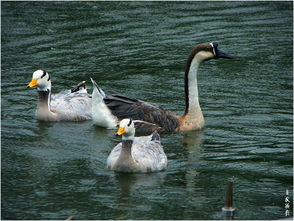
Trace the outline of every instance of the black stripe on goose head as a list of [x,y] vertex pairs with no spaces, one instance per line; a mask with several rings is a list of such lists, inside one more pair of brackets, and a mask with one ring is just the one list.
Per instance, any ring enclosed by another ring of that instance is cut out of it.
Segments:
[[127,126],[129,127],[132,123],[132,119],[131,118]]
[[41,79],[47,75],[48,75],[48,77],[47,81],[51,81],[49,80],[51,79],[49,74],[46,70],[42,70],[43,72],[42,77],[41,75]]
[[47,72],[45,70],[41,70],[43,71],[42,77],[41,75],[41,79],[46,76]]

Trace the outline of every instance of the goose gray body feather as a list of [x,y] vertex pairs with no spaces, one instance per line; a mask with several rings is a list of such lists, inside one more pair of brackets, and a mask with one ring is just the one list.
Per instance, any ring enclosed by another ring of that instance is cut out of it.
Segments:
[[155,132],[149,136],[134,137],[134,140],[124,140],[116,146],[114,148],[110,154],[107,160],[107,168],[115,171],[122,172],[132,172],[141,173],[161,171],[165,169],[167,165],[167,158],[161,145],[159,136],[157,132]]
[[65,91],[57,94],[53,94],[51,97],[50,108],[51,111],[56,112],[58,113],[58,117],[62,120],[65,121],[77,121],[90,120],[91,118],[91,97],[89,94],[79,91],[73,92],[69,91]]

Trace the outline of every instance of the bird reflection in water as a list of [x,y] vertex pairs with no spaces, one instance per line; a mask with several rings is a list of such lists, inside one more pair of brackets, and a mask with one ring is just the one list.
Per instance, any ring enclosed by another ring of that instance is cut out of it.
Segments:
[[186,162],[188,163],[186,164],[191,164],[191,166],[187,166],[188,170],[186,170],[185,178],[186,180],[186,187],[189,188],[193,188],[195,185],[195,178],[196,180],[200,173],[197,169],[197,162],[201,161],[201,156],[203,140],[203,131],[189,131],[191,132],[187,132],[183,133],[183,136],[181,141],[183,150],[186,151],[187,158]]

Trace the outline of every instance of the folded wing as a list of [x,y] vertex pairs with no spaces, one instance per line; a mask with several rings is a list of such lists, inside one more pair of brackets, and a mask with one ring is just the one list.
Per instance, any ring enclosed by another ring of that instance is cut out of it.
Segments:
[[120,119],[128,118],[132,118],[134,120],[138,120],[148,122],[156,125],[161,128],[165,131],[169,132],[174,131],[178,128],[179,122],[177,118],[169,111],[157,105],[151,103],[145,102],[135,99],[130,98],[120,95],[115,94],[113,95],[107,96],[104,98],[104,102],[111,111],[113,115],[114,115]]

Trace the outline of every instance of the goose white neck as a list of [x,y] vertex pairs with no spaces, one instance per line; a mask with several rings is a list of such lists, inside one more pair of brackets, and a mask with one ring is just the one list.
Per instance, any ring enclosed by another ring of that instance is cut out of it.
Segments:
[[197,73],[200,62],[201,64],[202,59],[200,59],[196,56],[195,56],[191,63],[189,71],[187,76],[186,76],[188,79],[187,84],[188,82],[188,95],[185,96],[188,96],[188,109],[185,111],[188,112],[195,111],[200,108],[199,99],[198,89],[197,78]]

